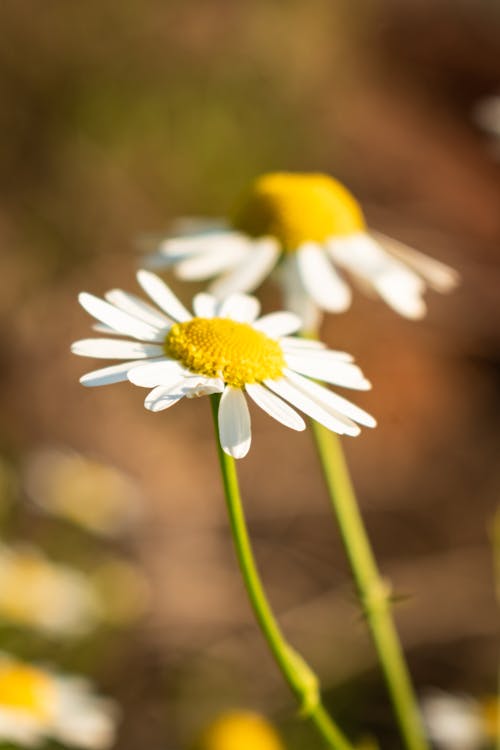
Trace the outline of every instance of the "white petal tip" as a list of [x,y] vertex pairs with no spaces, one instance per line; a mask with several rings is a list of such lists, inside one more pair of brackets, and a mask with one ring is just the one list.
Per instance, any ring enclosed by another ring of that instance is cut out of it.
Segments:
[[224,452],[228,455],[235,459],[241,459],[245,457],[248,453],[250,448],[250,441],[245,441],[244,443],[234,446],[222,446]]

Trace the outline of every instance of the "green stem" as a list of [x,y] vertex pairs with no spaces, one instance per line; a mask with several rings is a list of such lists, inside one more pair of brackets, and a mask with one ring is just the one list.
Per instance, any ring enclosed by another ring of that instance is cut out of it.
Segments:
[[335,513],[343,542],[378,655],[403,739],[408,750],[427,750],[428,746],[410,677],[390,610],[391,591],[389,583],[380,576],[361,516],[343,453],[340,439],[320,424],[312,422],[314,438],[326,481],[332,506]]
[[257,568],[250,541],[240,494],[237,473],[234,459],[223,451],[220,442],[218,419],[219,395],[212,395],[211,401],[219,459],[226,501],[234,544],[239,564],[250,601],[259,626],[284,677],[301,705],[301,714],[312,722],[328,747],[338,750],[354,750],[354,746],[349,742],[327,713],[321,702],[318,680],[313,672],[302,658],[286,641],[275,618],[267,599]]

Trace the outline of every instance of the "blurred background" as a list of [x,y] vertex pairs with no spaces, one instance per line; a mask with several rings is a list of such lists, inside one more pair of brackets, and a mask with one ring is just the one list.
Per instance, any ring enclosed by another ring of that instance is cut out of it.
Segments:
[[[481,697],[495,692],[498,633],[491,530],[499,492],[500,246],[500,150],[494,134],[483,132],[473,117],[480,99],[500,92],[500,5],[492,0],[355,0],[151,1],[47,2],[4,0],[0,6],[0,218],[1,542],[7,546],[31,545],[52,562],[73,567],[94,582],[102,565],[115,566],[106,591],[118,592],[113,613],[96,615],[84,633],[39,633],[0,613],[0,648],[86,674],[123,706],[117,748],[187,749],[199,728],[221,710],[238,705],[263,711],[279,724],[290,748],[318,748],[316,737],[293,720],[294,705],[254,625],[233,555],[217,469],[208,402],[200,398],[156,416],[142,409],[143,392],[124,384],[85,391],[77,379],[94,365],[69,355],[70,341],[87,336],[90,320],[75,302],[80,289],[100,294],[116,285],[136,292],[137,239],[144,234],[163,234],[177,215],[225,215],[254,176],[269,170],[325,171],[344,181],[362,203],[370,225],[458,268],[464,283],[451,297],[428,294],[429,314],[423,322],[411,323],[358,293],[348,314],[326,319],[322,336],[332,347],[352,351],[375,387],[355,400],[378,418],[380,428],[344,442],[365,518],[382,571],[393,582],[398,625],[419,692],[431,686]],[[271,599],[288,636],[321,676],[328,704],[354,736],[373,731],[387,749],[399,747],[374,655],[366,634],[308,434],[292,434],[255,409],[253,450],[239,468],[256,552]],[[280,305],[275,288],[264,288],[265,309]],[[198,287],[176,284],[175,289],[186,303]]]

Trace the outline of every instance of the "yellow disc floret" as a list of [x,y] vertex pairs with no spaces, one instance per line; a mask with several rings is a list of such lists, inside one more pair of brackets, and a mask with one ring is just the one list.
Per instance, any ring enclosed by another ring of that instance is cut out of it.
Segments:
[[306,242],[322,242],[331,237],[344,236],[361,231],[366,227],[362,212],[358,203],[348,190],[338,181],[326,175],[320,174],[299,174],[282,172],[264,175],[257,179],[236,213],[233,221],[234,227],[254,237],[267,236],[277,237],[285,251],[293,251]]
[[42,671],[30,666],[15,662],[8,661],[0,664],[0,708],[22,711],[40,720],[49,719],[51,715],[54,702],[54,686],[50,677]]
[[177,360],[187,369],[197,374],[212,378],[221,377],[227,384],[241,389],[246,383],[256,383],[268,378],[273,379],[281,377],[285,363],[283,353],[279,343],[247,324],[224,318],[207,319],[203,318],[194,318],[186,322],[173,325],[168,334],[165,343],[166,353]]
[[216,719],[206,730],[196,746],[196,750],[284,750],[284,747],[273,727],[260,714],[244,711],[233,711],[225,714]]

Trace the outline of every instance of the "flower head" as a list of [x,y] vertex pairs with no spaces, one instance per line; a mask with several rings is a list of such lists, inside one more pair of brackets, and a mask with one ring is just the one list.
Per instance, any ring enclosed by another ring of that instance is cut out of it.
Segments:
[[112,745],[114,741],[117,710],[113,702],[93,695],[90,683],[83,679],[58,675],[44,668],[17,660],[6,654],[0,654],[0,740],[4,742],[14,742],[30,747],[38,747],[47,739],[51,738],[66,744],[89,750],[104,750]]
[[455,694],[433,689],[423,696],[421,705],[424,721],[426,725],[429,737],[439,750],[480,750],[499,738],[500,734],[500,709],[497,695],[479,700],[467,694]]
[[254,712],[239,710],[226,712],[218,717],[205,729],[196,745],[196,750],[284,750],[284,747],[277,733],[270,723],[262,716]]
[[359,204],[347,189],[337,180],[322,174],[270,173],[258,178],[244,197],[230,221],[217,224],[192,221],[181,226],[178,234],[163,240],[155,254],[148,258],[149,266],[157,268],[173,268],[179,277],[186,280],[202,280],[215,277],[210,290],[219,299],[233,292],[247,292],[256,288],[277,265],[285,296],[285,306],[301,316],[306,327],[314,327],[320,309],[336,313],[347,310],[351,301],[351,291],[344,274],[351,276],[365,290],[376,294],[401,315],[411,319],[421,318],[427,309],[422,297],[427,286],[439,292],[448,292],[458,283],[458,275],[453,269],[381,234],[369,231]]
[[256,298],[235,293],[221,302],[208,293],[197,294],[193,300],[194,316],[190,314],[163,282],[151,272],[139,271],[138,280],[143,289],[158,306],[159,310],[135,296],[119,290],[108,292],[105,301],[86,293],[79,295],[82,306],[100,322],[96,327],[99,331],[130,336],[134,341],[111,338],[88,339],[76,342],[71,349],[76,354],[107,359],[125,359],[125,362],[88,373],[81,378],[83,385],[94,386],[128,380],[136,385],[151,389],[145,401],[146,408],[154,412],[168,408],[182,399],[220,393],[219,424],[222,448],[235,458],[241,458],[248,452],[251,440],[251,428],[246,396],[278,421],[295,430],[304,430],[304,420],[290,404],[339,434],[357,435],[361,430],[356,423],[374,427],[376,421],[365,412],[310,378],[318,379],[335,385],[362,390],[370,389],[370,384],[348,354],[328,349],[320,342],[294,338],[289,335],[300,329],[300,319],[292,313],[278,312],[258,318],[260,306]]

